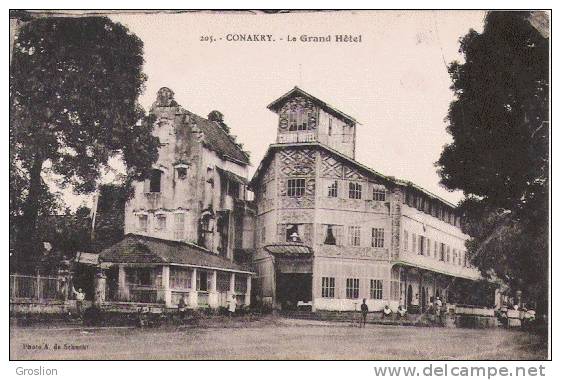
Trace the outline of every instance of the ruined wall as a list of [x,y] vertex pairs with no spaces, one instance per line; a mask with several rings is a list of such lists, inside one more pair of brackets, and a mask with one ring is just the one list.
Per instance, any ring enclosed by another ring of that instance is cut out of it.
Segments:
[[[150,192],[150,180],[134,183],[135,195],[126,205],[125,214],[125,233],[133,233],[166,239],[184,241],[203,245],[208,249],[216,253],[223,246],[222,255],[233,259],[233,248],[242,248],[253,244],[255,232],[253,224],[246,220],[244,199],[245,195],[245,185],[240,186],[240,201],[234,200],[231,195],[226,194],[218,168],[225,170],[245,179],[249,173],[247,166],[238,164],[218,156],[216,152],[206,147],[203,142],[204,136],[199,125],[201,119],[182,108],[173,99],[173,91],[163,87],[158,93],[158,98],[150,112],[155,116],[154,133],[160,140],[159,157],[153,168],[162,171],[160,192]],[[226,223],[224,229],[226,238],[221,238],[217,224],[219,214],[225,216]],[[208,231],[202,234],[201,221],[202,215],[212,215]],[[145,231],[140,228],[139,215],[147,215],[148,225]]]
[[[156,117],[154,128],[154,134],[160,139],[159,158],[152,168],[162,170],[161,183],[161,190],[158,194],[149,192],[149,180],[134,183],[135,196],[126,204],[125,215],[125,233],[137,233],[167,239],[196,242],[198,217],[201,205],[199,201],[209,189],[204,189],[204,183],[201,179],[202,165],[202,158],[205,153],[201,143],[201,133],[190,120],[188,115],[178,106],[163,107],[154,105],[152,112]],[[175,234],[175,214],[182,214],[184,219],[184,233],[180,236]],[[138,214],[146,214],[148,218],[148,227],[146,232],[139,229]],[[166,228],[160,228],[156,215],[166,215]],[[187,166],[186,175],[182,177],[178,176],[177,165]]]

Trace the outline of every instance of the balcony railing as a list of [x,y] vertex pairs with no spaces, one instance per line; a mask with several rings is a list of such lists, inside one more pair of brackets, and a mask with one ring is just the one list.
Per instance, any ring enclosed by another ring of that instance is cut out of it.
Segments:
[[162,205],[162,197],[160,192],[146,192],[143,194],[145,194],[149,208],[152,209],[156,209],[161,207]]
[[197,295],[197,303],[199,307],[208,307],[209,305],[209,296],[208,292],[203,292],[199,291]]

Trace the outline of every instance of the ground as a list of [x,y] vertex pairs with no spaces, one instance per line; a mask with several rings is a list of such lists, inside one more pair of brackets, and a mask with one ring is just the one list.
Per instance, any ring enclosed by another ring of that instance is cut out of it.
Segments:
[[[547,350],[538,337],[522,331],[499,329],[482,329],[438,328],[368,325],[364,329],[346,322],[331,322],[309,321],[270,317],[257,320],[246,320],[239,318],[210,323],[196,327],[191,326],[148,328],[108,327],[102,328],[85,328],[70,325],[21,327],[10,326],[10,359],[40,360],[45,359],[107,359],[114,360],[137,359],[224,359],[228,360],[245,359],[370,359],[408,359],[443,360],[466,359],[471,360],[494,359],[498,360],[547,359]],[[31,344],[38,347],[24,347]],[[61,349],[54,349],[57,344]]]

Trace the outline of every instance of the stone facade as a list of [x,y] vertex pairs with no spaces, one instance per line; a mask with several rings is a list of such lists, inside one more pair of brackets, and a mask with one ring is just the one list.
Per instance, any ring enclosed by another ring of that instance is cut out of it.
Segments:
[[[150,112],[154,119],[154,134],[160,140],[159,157],[145,181],[134,183],[134,195],[127,203],[125,209],[125,239],[102,253],[110,267],[107,273],[112,285],[109,299],[113,301],[160,303],[168,307],[176,307],[181,300],[189,307],[227,307],[234,297],[238,306],[250,304],[251,272],[243,264],[249,262],[255,243],[255,209],[251,202],[247,201],[247,181],[249,158],[219,120],[207,120],[184,109],[174,100],[173,91],[165,87],[160,89]],[[151,258],[136,262],[143,255]],[[210,115],[221,115],[217,110]]]

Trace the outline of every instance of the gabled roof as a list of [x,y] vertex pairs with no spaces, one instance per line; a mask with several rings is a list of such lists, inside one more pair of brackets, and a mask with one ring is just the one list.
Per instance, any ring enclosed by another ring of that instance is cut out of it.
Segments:
[[346,114],[332,106],[308,93],[296,86],[294,88],[277,99],[268,105],[267,108],[275,112],[276,112],[291,98],[295,96],[300,95],[306,97],[319,106],[327,112],[332,113],[349,122],[353,124],[359,124],[354,118]]
[[204,135],[204,140],[209,149],[213,150],[219,155],[225,157],[223,158],[234,160],[244,165],[249,165],[249,157],[226,131],[215,122],[209,120],[188,111],[185,111],[201,130]]
[[209,149],[217,153],[222,158],[243,165],[249,165],[249,157],[247,153],[243,151],[239,145],[235,142],[234,138],[217,123],[209,120],[186,110],[177,103],[174,98],[174,91],[167,87],[163,87],[158,91],[156,100],[152,106],[151,113],[157,108],[172,108],[177,113],[187,115],[192,123],[196,124],[203,134],[203,144]]
[[244,272],[251,273],[248,269],[225,258],[217,255],[203,248],[193,244],[186,243],[133,234],[127,234],[121,241],[104,250],[100,254],[100,261],[104,262],[117,263],[164,264],[175,264],[212,269],[219,269],[229,271]]
[[257,180],[269,164],[272,154],[276,150],[291,147],[302,147],[306,146],[311,147],[316,147],[324,150],[353,166],[370,174],[377,177],[382,180],[393,184],[397,186],[406,187],[411,187],[424,194],[443,203],[452,208],[456,208],[457,206],[448,201],[409,181],[395,178],[396,177],[386,176],[346,155],[320,142],[311,142],[307,143],[298,143],[288,144],[284,143],[280,144],[271,144],[268,149],[265,155],[253,176],[249,184],[249,188],[255,188]]

